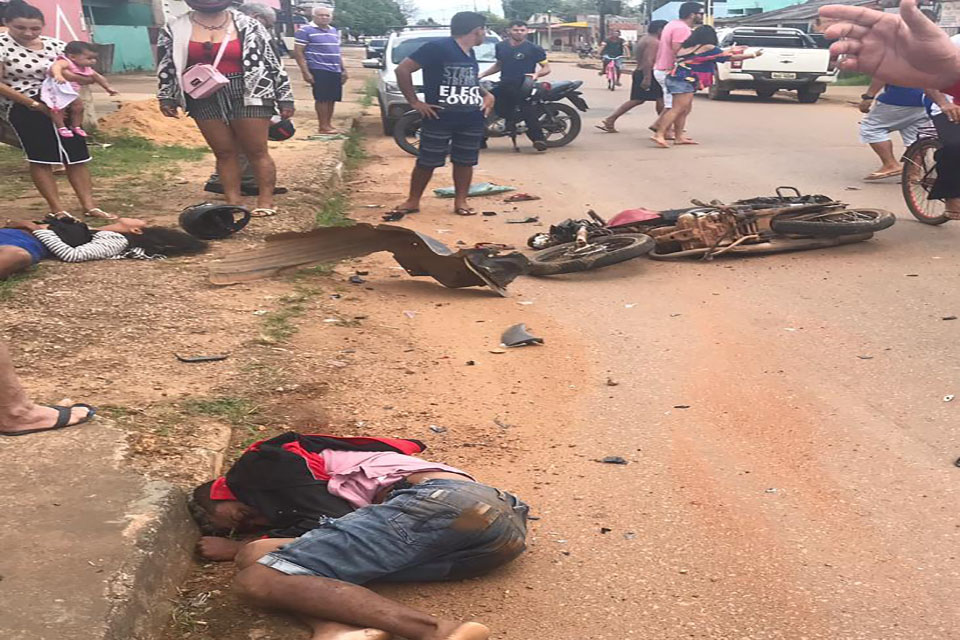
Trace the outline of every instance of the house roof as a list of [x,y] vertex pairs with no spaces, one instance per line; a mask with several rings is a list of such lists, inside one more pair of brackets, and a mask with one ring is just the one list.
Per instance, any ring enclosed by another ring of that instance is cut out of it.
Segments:
[[809,0],[806,2],[771,11],[743,16],[731,16],[722,20],[724,26],[761,26],[772,23],[793,22],[804,22],[816,19],[821,7],[830,4],[844,4],[860,6],[878,4],[876,0]]

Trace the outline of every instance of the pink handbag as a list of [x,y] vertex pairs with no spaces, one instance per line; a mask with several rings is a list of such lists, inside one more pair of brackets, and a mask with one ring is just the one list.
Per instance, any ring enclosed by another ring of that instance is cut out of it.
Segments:
[[232,33],[232,25],[225,34],[212,65],[204,63],[192,65],[185,71],[182,77],[182,85],[185,92],[193,99],[202,99],[212,96],[229,84],[229,79],[216,69],[221,60],[228,42]]

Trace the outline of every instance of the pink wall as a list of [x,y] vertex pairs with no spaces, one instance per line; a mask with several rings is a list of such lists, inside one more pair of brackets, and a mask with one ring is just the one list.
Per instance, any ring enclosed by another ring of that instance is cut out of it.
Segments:
[[70,41],[75,39],[89,41],[90,39],[86,24],[82,13],[81,0],[29,0],[30,4],[34,5],[44,13],[46,26],[43,34],[55,37],[64,41]]

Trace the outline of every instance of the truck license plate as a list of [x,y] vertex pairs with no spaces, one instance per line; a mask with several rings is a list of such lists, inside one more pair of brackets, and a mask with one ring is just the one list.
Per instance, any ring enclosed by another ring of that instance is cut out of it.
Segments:
[[771,75],[772,79],[789,80],[796,79],[796,73],[792,72],[772,72]]

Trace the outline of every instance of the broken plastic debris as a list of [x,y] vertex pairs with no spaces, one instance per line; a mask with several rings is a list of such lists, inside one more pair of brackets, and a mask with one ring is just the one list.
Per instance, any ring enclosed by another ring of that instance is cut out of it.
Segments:
[[494,211],[482,211],[482,215],[485,216],[490,217],[499,215]]
[[618,456],[608,456],[601,459],[600,462],[607,464],[625,465],[628,464],[628,461],[622,457]]
[[252,311],[253,315],[260,316],[264,315],[268,313],[268,311],[264,310],[254,310],[256,311]]
[[623,306],[627,309],[629,309],[634,308],[636,305],[636,303],[630,303]]
[[222,361],[228,358],[230,354],[223,354],[204,356],[182,356],[179,354],[174,354],[177,359],[181,362],[188,363],[198,363]]
[[948,316],[942,317],[942,320],[946,321],[955,320],[957,319],[957,316],[953,315]]
[[544,340],[529,333],[525,323],[520,323],[512,326],[503,332],[501,339],[502,346],[510,347],[527,346],[538,344],[543,344]]
[[502,354],[506,353],[505,349],[499,348],[495,348],[497,349],[493,349],[489,350],[489,353],[494,354]]
[[403,315],[408,318],[412,319],[416,316],[416,312],[407,310],[403,311]]
[[[514,187],[502,185],[498,185],[488,182],[485,182],[471,185],[468,193],[468,197],[474,197],[490,195],[494,195],[507,192],[514,191]],[[435,195],[440,198],[452,198],[456,195],[454,187],[442,187],[433,190]]]
[[767,488],[766,490],[765,488],[765,493],[770,494],[774,494],[778,493],[778,489],[776,488]]
[[348,280],[350,283],[355,284],[363,284],[367,281],[359,275],[352,275]]
[[623,537],[627,540],[631,540],[636,538],[636,533],[632,532],[627,532],[623,534]]
[[513,224],[517,224],[534,223],[539,222],[539,216],[523,216],[525,217],[507,219],[506,223]]
[[873,356],[865,355],[857,355],[858,359],[865,360],[869,360],[873,359]]
[[504,201],[509,203],[518,202],[533,201],[540,200],[541,197],[526,193],[518,193],[507,197]]
[[620,383],[616,381],[609,377],[608,376],[606,383],[606,385],[611,387],[618,386],[619,384]]
[[530,305],[534,304],[534,301],[518,301],[518,304],[523,305]]
[[383,208],[386,206],[382,204],[365,204],[363,205],[359,205],[360,208],[372,209],[376,209]]
[[687,409],[691,407],[691,405],[679,404],[678,405],[674,405],[673,408],[678,409]]
[[952,394],[951,394],[943,396],[943,401],[945,402],[950,402],[956,397]]
[[429,428],[432,432],[440,434],[445,433],[447,432],[447,428],[445,427],[434,425],[430,425]]
[[607,527],[601,527],[600,529],[600,533],[603,534],[604,534],[608,533],[612,531],[612,529]]

